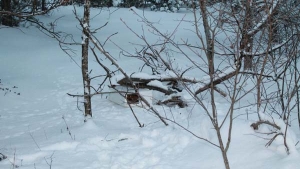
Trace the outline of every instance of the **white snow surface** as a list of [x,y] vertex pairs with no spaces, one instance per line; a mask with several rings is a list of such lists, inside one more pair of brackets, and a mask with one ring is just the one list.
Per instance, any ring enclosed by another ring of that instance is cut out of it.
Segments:
[[148,83],[146,84],[149,86],[157,87],[165,90],[168,90],[168,87],[164,85],[161,81],[155,80],[153,80]]
[[[0,161],[0,169],[16,168],[25,169],[43,169],[47,168],[60,169],[185,169],[225,169],[220,150],[216,147],[195,137],[175,124],[169,123],[169,126],[164,126],[155,115],[139,107],[132,107],[144,127],[140,128],[134,118],[130,109],[115,104],[106,99],[106,95],[93,96],[93,117],[85,123],[83,113],[78,108],[83,109],[82,100],[68,96],[67,93],[76,94],[82,94],[83,90],[82,86],[81,71],[77,64],[81,63],[80,46],[73,47],[75,54],[72,59],[63,52],[56,41],[46,36],[33,26],[26,25],[19,28],[0,28],[0,87],[9,87],[13,92],[0,91],[0,152],[9,158]],[[235,112],[235,116],[230,147],[228,153],[229,162],[232,169],[298,169],[300,165],[299,144],[295,146],[299,139],[299,128],[289,128],[288,141],[292,151],[289,155],[286,154],[282,139],[278,138],[270,147],[264,147],[267,141],[257,136],[250,126],[257,116],[253,115],[245,116],[246,109],[240,109]],[[128,9],[121,9],[111,8],[108,12],[105,8],[99,15],[99,9],[92,9],[91,29],[99,27],[109,21],[108,25],[97,32],[96,36],[103,42],[113,33],[119,32],[110,39],[134,54],[135,45],[142,42],[120,21],[121,17],[137,34],[142,34],[142,24],[133,12]],[[208,117],[203,113],[203,109],[195,104],[190,100],[188,108],[154,106],[161,115],[174,119],[197,135],[207,139],[218,145],[217,137]],[[73,7],[67,6],[55,10],[49,15],[39,17],[40,20],[49,23],[62,16],[58,21],[56,29],[71,33],[77,41],[81,42],[81,31],[78,29],[79,25],[72,12]],[[176,13],[168,13],[144,11],[135,9],[152,21],[159,22],[156,26],[163,32],[172,32],[182,17],[192,20],[193,14],[186,11],[180,11]],[[120,49],[108,41],[105,47],[109,52],[127,72],[137,72],[141,66],[141,61],[119,55]],[[176,38],[188,38],[190,43],[197,41],[196,37],[191,30],[193,26],[188,21],[178,27]],[[90,57],[90,68],[93,69],[91,75],[98,75],[105,72],[95,61],[94,57]],[[228,102],[218,102],[218,97],[216,105],[220,119],[226,115]],[[152,35],[144,26],[144,32],[150,43],[155,42],[157,37]],[[202,75],[192,71],[188,76],[201,79]],[[228,131],[225,123],[221,133],[225,139]],[[184,58],[175,57],[184,66],[186,62]],[[140,73],[133,76],[149,77],[148,75]],[[78,7],[77,11],[82,15],[83,7]],[[103,60],[106,65],[112,67],[110,62]],[[192,99],[188,96],[184,96],[185,100]],[[156,81],[151,84],[159,85]],[[99,84],[100,80],[93,83]],[[275,123],[282,125],[279,121]]]

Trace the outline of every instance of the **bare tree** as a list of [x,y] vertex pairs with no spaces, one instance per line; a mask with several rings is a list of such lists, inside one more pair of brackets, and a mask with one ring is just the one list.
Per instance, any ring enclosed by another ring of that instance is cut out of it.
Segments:
[[[245,91],[242,86],[246,84],[248,76],[244,77],[242,72],[240,70],[241,67],[239,63],[235,65],[228,64],[232,71],[226,73],[221,70],[215,70],[216,60],[220,59],[227,63],[231,58],[233,61],[233,57],[224,58],[223,55],[233,56],[237,51],[228,54],[223,50],[224,54],[220,53],[220,49],[225,48],[225,45],[216,45],[218,41],[217,35],[220,33],[225,33],[225,29],[219,27],[218,22],[209,22],[208,20],[212,19],[213,13],[218,13],[222,11],[219,8],[212,12],[208,12],[206,5],[208,2],[199,0],[200,7],[199,11],[194,8],[194,20],[190,22],[194,25],[194,31],[200,43],[199,45],[193,45],[188,43],[189,40],[181,39],[183,43],[180,44],[174,40],[174,37],[180,24],[186,19],[182,18],[176,28],[170,33],[165,33],[156,28],[153,23],[149,21],[144,17],[133,11],[139,18],[144,23],[152,30],[153,35],[163,39],[162,43],[151,44],[145,37],[144,35],[139,35],[135,32],[123,21],[124,24],[140,39],[144,42],[144,46],[143,50],[139,51],[136,56],[125,50],[122,52],[131,57],[137,57],[145,62],[145,66],[149,66],[154,74],[162,74],[161,68],[164,72],[167,70],[174,73],[174,80],[184,88],[197,104],[201,106],[206,115],[208,116],[217,136],[218,143],[212,142],[206,138],[198,136],[181,124],[167,117],[163,117],[168,121],[174,123],[185,130],[192,134],[199,139],[204,140],[220,149],[223,159],[225,168],[229,169],[230,167],[229,161],[227,155],[231,141],[231,134],[233,127],[233,115],[236,107],[236,103],[256,87],[254,87]],[[175,50],[189,61],[191,66],[185,70],[181,71],[176,68],[165,53],[166,50],[171,51]],[[228,110],[226,115],[223,119],[219,117],[215,101],[216,93],[221,94],[229,104]],[[194,67],[202,73],[209,76],[209,80],[201,80],[189,81],[182,75],[192,69]],[[209,94],[209,101],[210,105],[205,104],[202,98],[207,98],[201,95],[205,92]],[[190,85],[192,83],[200,83],[201,85],[197,90],[193,91]],[[222,84],[227,88],[227,93],[218,88],[217,86]],[[221,131],[224,127],[228,132],[227,136],[225,139]],[[191,56],[188,52],[192,52],[197,59]],[[198,18],[198,11],[201,15],[201,19]],[[201,54],[202,50],[205,55]],[[144,82],[145,79],[139,80]],[[235,43],[237,43],[237,39],[235,39]],[[205,62],[205,66],[198,66],[203,65]],[[220,16],[217,20],[221,19]],[[230,125],[225,125],[226,123]]]
[[253,60],[256,55],[255,54],[259,48],[259,44],[258,46],[256,41],[254,44],[255,39],[257,39],[260,34],[265,31],[268,27],[269,20],[276,14],[276,10],[280,4],[280,0],[268,0],[264,1],[258,0],[248,0],[244,1],[241,1],[237,3],[232,1],[225,3],[229,6],[226,8],[231,10],[226,10],[237,26],[240,30],[239,41],[240,58],[235,59],[244,59],[244,70],[251,70],[256,66],[253,64]]
[[[283,127],[272,121],[266,121],[260,117],[261,107],[265,113],[268,108],[275,106],[273,110],[278,111],[277,105],[284,105],[278,113],[282,115],[287,122],[290,118],[290,112],[300,106],[292,103],[298,103],[298,84],[299,78],[296,63],[293,58],[297,58],[295,47],[299,45],[295,31],[288,34],[280,43],[276,43],[274,33],[279,32],[275,30],[274,20],[277,16],[275,11],[278,7],[279,1],[254,1],[245,1],[245,3],[240,11],[227,6],[212,6],[210,10],[215,9],[213,12],[207,12],[206,1],[199,0],[201,19],[201,24],[194,8],[195,18],[193,24],[196,27],[194,31],[202,45],[191,45],[184,39],[182,45],[172,39],[178,27],[171,33],[164,33],[157,29],[154,24],[136,13],[145,24],[152,30],[154,35],[158,35],[165,41],[160,44],[150,44],[144,35],[139,35],[133,31],[132,32],[145,43],[144,49],[138,52],[138,55],[133,55],[124,50],[125,55],[132,57],[137,57],[145,62],[145,66],[149,66],[154,74],[160,74],[159,69],[168,70],[172,72],[177,76],[177,80],[193,97],[197,103],[202,106],[214,127],[218,138],[218,144],[211,143],[221,149],[225,167],[230,168],[229,162],[227,154],[231,141],[231,133],[233,128],[234,112],[236,108],[236,103],[242,100],[244,96],[255,91],[256,99],[250,104],[245,106],[251,106],[256,105],[259,121],[253,125],[258,126],[264,124],[272,126],[278,130],[270,140],[268,145],[272,144],[272,140],[279,136],[283,136],[285,145],[288,153],[290,145],[286,141],[289,122]],[[190,70],[191,67],[181,72],[175,69],[163,53],[169,44],[179,53],[184,56],[190,61],[192,66],[209,75],[209,81],[205,81],[195,92],[191,90],[187,82],[183,80],[183,74]],[[230,104],[225,118],[220,119],[215,103],[216,93],[224,93],[217,86],[224,85],[228,95],[227,100]],[[230,63],[234,63],[234,65],[230,65],[233,69],[231,72],[218,75],[220,70],[215,70],[216,63],[215,59],[225,58],[223,62]],[[190,54],[186,54],[186,49],[190,50],[204,62],[205,62],[207,67],[199,67],[199,63],[191,58]],[[280,92],[270,96],[269,86],[271,81],[277,81]],[[201,93],[205,91],[210,94],[210,106],[204,105],[201,99]],[[217,35],[222,33],[226,35],[229,32],[234,33],[227,37],[228,41],[220,42]],[[221,132],[221,128],[225,128],[225,121],[228,121],[228,137],[224,139]],[[273,102],[271,107],[271,101],[275,95],[285,99],[278,104]],[[283,51],[284,46],[289,46],[280,59],[278,51]],[[250,81],[253,81],[253,86],[247,89],[243,87]],[[255,6],[258,6],[259,17],[253,15]],[[273,64],[274,69],[270,69],[270,60],[273,54],[274,58]],[[166,118],[167,120],[175,123],[179,126],[185,128],[182,125],[170,119]],[[253,71],[240,71],[244,62],[244,69]],[[205,52],[205,58],[201,55],[199,51]],[[288,81],[284,80],[287,75],[290,76]],[[203,32],[200,31],[201,25],[203,26]],[[292,62],[295,66],[290,68]],[[284,67],[278,66],[279,62]],[[210,141],[200,137],[200,139]],[[126,25],[131,31],[130,26]],[[250,80],[251,77],[256,80]],[[223,48],[223,52],[219,51]],[[296,102],[292,101],[295,98]],[[287,58],[284,56],[291,56]],[[287,70],[294,72],[287,72]]]
[[82,48],[82,61],[81,66],[83,82],[84,94],[84,114],[87,118],[87,116],[92,116],[91,97],[91,92],[90,90],[91,86],[89,74],[88,58],[89,42],[89,34],[88,29],[90,25],[90,2],[89,0],[85,0],[84,7],[84,14],[82,23],[83,25],[82,30],[83,28],[83,34],[82,41],[83,39]]
[[[257,107],[258,121],[251,126],[256,130],[258,130],[259,126],[264,125],[272,126],[273,128],[267,135],[272,136],[266,146],[270,145],[276,137],[283,137],[283,143],[286,149],[288,155],[293,144],[288,144],[288,130],[292,123],[291,119],[294,113],[298,115],[298,125],[299,123],[299,84],[299,72],[297,68],[297,59],[299,56],[299,33],[298,29],[299,25],[299,4],[291,1],[254,1],[253,4],[261,6],[256,12],[259,17],[257,22],[251,22],[257,24],[250,26],[252,27],[248,33],[252,34],[252,42],[254,42],[251,51],[247,52],[246,55],[251,56],[253,61],[252,70],[254,74],[254,85],[256,85],[256,98],[255,102]],[[268,117],[268,119],[261,117],[261,114]],[[283,123],[286,125],[279,125]]]
[[[229,162],[227,155],[226,146],[224,146],[224,145],[220,129],[216,107],[215,103],[214,84],[213,84],[215,72],[214,67],[215,62],[214,61],[214,47],[215,47],[214,43],[215,35],[216,35],[214,29],[211,29],[211,26],[209,26],[208,19],[206,4],[207,2],[204,0],[199,0],[200,10],[200,12],[202,16],[204,31],[205,35],[206,47],[205,51],[207,59],[209,72],[210,80],[210,91],[211,107],[212,111],[210,116],[211,120],[212,123],[216,131],[218,138],[219,144],[223,159],[224,163],[226,169],[230,169]],[[239,70],[237,69],[236,74]],[[228,131],[231,132],[231,129]]]

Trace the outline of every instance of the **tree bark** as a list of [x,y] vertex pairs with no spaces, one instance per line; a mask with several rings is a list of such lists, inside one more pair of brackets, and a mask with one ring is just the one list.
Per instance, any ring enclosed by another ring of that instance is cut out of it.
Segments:
[[253,18],[251,6],[251,2],[247,0],[246,3],[245,8],[246,8],[244,21],[242,31],[242,38],[240,44],[241,53],[241,57],[244,58],[244,70],[251,70],[253,67],[253,56],[251,55],[244,54],[244,52],[248,53],[252,51],[252,47],[253,39],[252,35],[249,35],[248,32],[249,30],[252,26],[252,18]]
[[42,0],[42,5],[41,3],[42,7],[41,5],[42,11],[46,11],[47,10],[46,5],[46,0]]
[[211,34],[210,29],[208,22],[208,18],[206,8],[206,0],[199,0],[201,15],[202,15],[203,25],[205,33],[206,41],[206,51],[205,49],[207,59],[208,61],[209,71],[209,75],[214,75],[214,39],[213,39]]
[[37,10],[37,0],[33,0],[32,3],[32,12],[34,15]]
[[[223,144],[222,136],[221,135],[221,131],[220,131],[221,129],[217,126],[215,126],[216,130],[219,143],[221,152],[222,154],[224,164],[226,169],[230,169],[230,166],[226,150]],[[217,123],[216,125],[218,125]]]
[[215,103],[214,84],[215,86],[214,79],[215,72],[214,67],[214,32],[211,32],[211,28],[208,21],[207,11],[206,4],[206,0],[199,0],[200,10],[200,12],[202,16],[203,24],[206,40],[206,55],[208,62],[210,81],[210,85],[206,87],[211,90],[210,92],[211,100],[212,116],[211,121],[214,126],[215,129],[217,134],[221,152],[222,152],[223,161],[226,169],[230,169],[230,167],[226,151],[224,147],[222,138],[221,133],[221,129],[218,124],[218,117]]
[[90,0],[85,0],[84,8],[83,27],[83,33],[82,56],[82,66],[81,64],[83,82],[84,92],[84,102],[85,116],[89,116],[92,117],[91,101],[90,88],[90,79],[89,74],[88,59],[89,39],[89,35],[88,31],[90,16]]
[[[10,15],[3,15],[1,21],[2,25],[9,26],[11,27],[14,26],[13,17]],[[1,2],[2,10],[11,12],[11,0],[2,0]]]
[[212,81],[208,84],[207,84],[204,86],[200,88],[195,92],[195,96],[196,96],[200,93],[207,90],[207,89],[211,88],[212,85],[215,89],[216,88],[215,86],[235,76],[236,74],[237,76],[237,72],[235,71],[233,71],[219,78]]

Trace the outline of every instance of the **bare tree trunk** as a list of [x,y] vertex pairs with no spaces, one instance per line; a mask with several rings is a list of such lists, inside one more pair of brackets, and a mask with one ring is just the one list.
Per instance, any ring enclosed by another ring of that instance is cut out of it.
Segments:
[[34,14],[37,10],[37,0],[33,0],[32,3],[32,13]]
[[[206,56],[208,60],[209,71],[209,75],[213,75],[214,73],[214,40],[213,40],[211,35],[209,26],[207,18],[208,18],[206,10],[206,0],[200,0],[200,8],[202,16],[204,29],[206,38]],[[212,83],[212,80],[211,81]]]
[[271,30],[272,38],[271,42],[274,43],[281,43],[279,32],[279,24],[276,19],[277,15],[278,17],[278,12],[276,12],[278,11],[274,12],[270,19],[271,28],[272,28]]
[[227,152],[223,144],[223,142],[220,129],[217,125],[216,128],[217,126],[217,130],[216,130],[219,143],[221,152],[222,154],[224,164],[226,169],[230,169],[229,161],[227,156]]
[[84,10],[83,25],[83,41],[84,43],[82,45],[82,65],[81,65],[83,81],[84,93],[84,102],[85,116],[92,116],[91,102],[90,87],[90,81],[88,63],[88,58],[89,40],[89,35],[88,31],[90,16],[90,0],[85,0]]
[[[300,105],[299,100],[299,90],[297,90],[296,93],[296,105],[297,109],[298,121],[298,125],[300,129],[300,107],[299,103]],[[298,63],[297,57],[297,53],[294,60],[294,67],[295,71],[293,72],[295,72],[294,77],[295,75],[294,79],[295,77],[295,84],[297,84],[296,81],[297,77],[299,77],[299,71],[297,67]]]
[[244,58],[244,70],[248,70],[253,68],[253,56],[249,55],[245,55],[244,53],[248,53],[251,52],[252,49],[253,37],[247,33],[252,26],[252,19],[253,15],[252,14],[251,3],[252,2],[247,0],[246,3],[245,8],[246,8],[244,21],[242,31],[242,38],[240,43],[240,47],[242,52],[241,57]]
[[[10,26],[10,27],[14,26],[13,19],[14,18],[10,15],[4,15],[3,14],[2,19],[1,21],[2,25]],[[2,0],[1,2],[2,10],[7,11],[11,11],[11,0]]]
[[222,152],[223,161],[226,169],[230,169],[229,161],[227,155],[227,153],[224,147],[222,138],[221,133],[221,128],[219,127],[217,113],[215,102],[214,87],[214,82],[213,84],[214,78],[214,40],[213,35],[214,37],[214,32],[211,32],[211,31],[208,20],[206,5],[206,0],[199,0],[200,7],[200,11],[202,16],[203,24],[206,40],[206,55],[208,62],[210,81],[210,93],[211,99],[212,115],[213,119],[211,119],[211,123],[212,122],[217,133],[219,143],[221,152]]
[[46,0],[42,0],[42,5],[41,3],[42,7],[41,5],[42,11],[46,11],[47,10],[46,5]]

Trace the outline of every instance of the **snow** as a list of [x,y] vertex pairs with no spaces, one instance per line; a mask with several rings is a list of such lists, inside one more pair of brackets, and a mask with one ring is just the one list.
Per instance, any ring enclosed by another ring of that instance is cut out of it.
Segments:
[[[132,107],[144,127],[140,128],[134,118],[130,109],[115,104],[106,99],[107,95],[93,96],[93,117],[85,123],[83,113],[78,108],[83,109],[82,103],[83,99],[70,97],[65,93],[82,94],[82,87],[81,70],[73,61],[80,63],[81,46],[73,46],[75,54],[69,57],[60,49],[58,43],[37,30],[34,26],[8,29],[0,29],[0,87],[8,87],[21,94],[0,92],[0,152],[9,158],[0,162],[0,168],[11,168],[15,165],[22,169],[43,168],[51,168],[68,169],[92,169],[96,168],[129,169],[222,169],[224,166],[220,150],[216,147],[195,137],[170,121],[167,127],[162,124],[156,116],[140,107]],[[290,127],[288,131],[287,140],[291,148],[291,154],[287,156],[283,142],[279,136],[271,146],[265,147],[267,141],[259,136],[250,126],[253,121],[257,120],[256,113],[245,117],[246,109],[236,110],[231,143],[228,153],[229,161],[232,169],[296,169],[300,167],[299,145],[295,146],[299,139],[299,129]],[[128,42],[141,43],[139,39],[132,34],[120,20],[121,16],[137,33],[142,33],[141,28],[142,24],[131,10],[121,8],[116,10],[112,9],[103,11],[100,15],[97,9],[91,9],[91,16],[95,16],[91,22],[91,27],[96,28],[109,20],[109,25],[94,34],[104,42],[108,36],[116,32],[120,32],[110,39],[129,51],[135,51],[135,46]],[[176,121],[197,135],[217,144],[217,137],[209,118],[204,113],[203,108],[193,102],[190,96],[183,93],[190,106],[185,108],[154,106],[160,114]],[[67,31],[72,34],[76,40],[80,43],[82,32],[78,29],[79,25],[72,12],[73,8],[68,6],[54,10],[51,15],[41,16],[40,20],[48,23],[61,16],[65,16],[58,23],[56,29]],[[161,21],[155,25],[163,31],[172,31],[178,23],[178,19],[186,15],[187,19],[192,20],[193,14],[188,12],[180,13],[167,13],[144,11],[144,15],[152,21]],[[137,72],[141,66],[141,61],[119,55],[119,48],[108,42],[105,46],[107,50],[127,72]],[[188,21],[179,26],[176,38],[189,38],[189,43],[196,42],[194,33],[187,30],[192,28]],[[91,77],[103,72],[92,56],[90,58]],[[228,102],[217,102],[217,110],[221,120],[226,114]],[[150,78],[155,77],[148,72],[127,74],[136,78]],[[204,74],[196,71],[187,72],[187,76],[203,80]],[[158,39],[150,31],[144,31],[151,43]],[[176,60],[183,68],[188,62],[176,55]],[[116,82],[124,76],[117,71],[112,81]],[[228,133],[227,122],[221,132],[224,139]],[[155,79],[147,85],[164,86]],[[166,72],[161,76],[176,77],[173,72]],[[283,127],[284,123],[278,119],[275,123]],[[105,65],[112,67],[110,61],[104,60]],[[205,105],[210,105],[210,100],[204,100]],[[82,13],[82,7],[78,7],[77,12]],[[92,83],[100,84],[101,80]],[[140,9],[134,9],[141,13]],[[228,68],[225,72],[231,72]],[[216,100],[222,100],[219,96]]]
[[151,79],[156,77],[157,76],[146,74],[148,73],[140,72],[136,72],[138,73],[134,73],[129,76],[133,78],[146,79]]
[[161,82],[157,80],[153,80],[148,83],[146,84],[149,86],[151,86],[161,88],[165,90],[168,90],[168,87],[166,86]]
[[86,24],[85,22],[83,25],[84,28],[87,28],[88,26],[87,22]]

